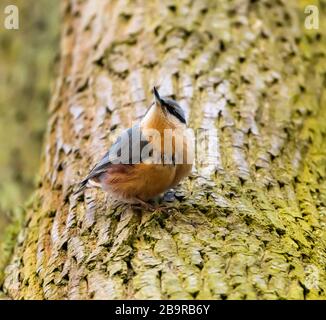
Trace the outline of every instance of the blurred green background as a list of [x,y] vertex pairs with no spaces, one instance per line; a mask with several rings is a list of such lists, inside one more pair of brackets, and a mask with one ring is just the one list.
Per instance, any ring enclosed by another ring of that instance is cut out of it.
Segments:
[[[47,108],[55,74],[56,57],[59,51],[59,0],[1,0],[0,5],[0,240],[6,226],[19,215],[24,203],[35,189],[35,178],[37,174],[47,116]],[[4,9],[9,5],[16,5],[19,10],[19,30],[6,30],[4,25],[5,17]]]

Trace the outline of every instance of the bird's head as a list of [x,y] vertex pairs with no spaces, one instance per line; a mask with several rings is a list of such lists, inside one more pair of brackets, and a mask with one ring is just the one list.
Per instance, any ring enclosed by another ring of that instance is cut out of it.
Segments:
[[166,99],[161,97],[156,87],[153,87],[153,92],[155,100],[155,105],[157,112],[162,112],[167,121],[178,126],[181,125],[186,125],[186,121],[184,112],[183,110],[177,102],[171,99]]

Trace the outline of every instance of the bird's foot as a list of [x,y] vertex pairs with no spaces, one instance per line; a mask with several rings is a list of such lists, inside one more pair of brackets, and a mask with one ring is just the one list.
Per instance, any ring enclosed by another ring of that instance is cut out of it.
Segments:
[[144,201],[138,198],[137,197],[137,201],[145,210],[155,212],[164,212],[170,209],[175,207],[169,205],[156,203],[154,204],[147,202]]
[[166,212],[172,209],[177,209],[175,205],[176,205],[175,200],[176,200],[175,195],[175,191],[171,189],[164,194],[163,197],[159,197],[154,200],[155,204],[155,210],[157,210],[161,212]]
[[151,204],[142,200],[143,199],[136,198],[135,200],[136,204],[139,204],[140,205],[145,209],[149,211],[153,211],[155,210],[155,206],[154,206]]

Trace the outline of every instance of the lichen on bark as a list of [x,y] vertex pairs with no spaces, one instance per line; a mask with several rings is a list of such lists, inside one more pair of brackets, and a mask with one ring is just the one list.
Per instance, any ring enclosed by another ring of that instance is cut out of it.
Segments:
[[[82,299],[299,299],[325,298],[326,283],[325,272],[326,155],[325,28],[315,31],[304,30],[304,2],[235,0],[231,1],[87,1],[79,2],[64,0],[60,72],[51,104],[46,142],[41,171],[41,182],[33,208],[29,210],[12,259],[6,270],[5,291],[11,298]],[[161,94],[175,97],[185,110],[193,129],[217,129],[216,153],[212,155],[210,166],[204,166],[198,161],[194,174],[178,187],[173,210],[153,213],[113,207],[102,191],[89,189],[82,198],[71,195],[73,186],[103,154],[115,138],[118,131],[143,115],[150,100],[151,86],[160,85]],[[326,3],[319,1],[320,9],[324,8]]]

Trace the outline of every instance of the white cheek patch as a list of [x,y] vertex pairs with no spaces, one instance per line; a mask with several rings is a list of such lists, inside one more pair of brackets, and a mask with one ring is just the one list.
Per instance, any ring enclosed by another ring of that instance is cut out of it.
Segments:
[[177,118],[173,115],[169,114],[168,115],[168,120],[173,126],[178,127],[183,125],[183,123]]

